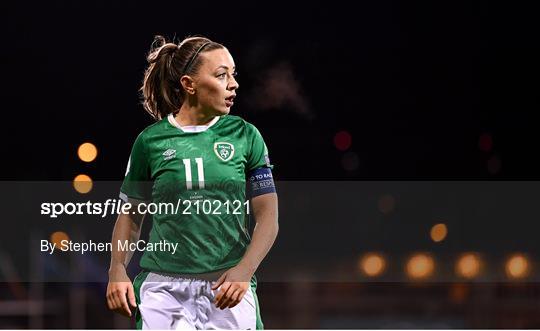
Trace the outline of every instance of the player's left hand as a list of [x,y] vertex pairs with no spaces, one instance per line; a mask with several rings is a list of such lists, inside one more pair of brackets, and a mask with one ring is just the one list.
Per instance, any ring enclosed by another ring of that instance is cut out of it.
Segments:
[[219,290],[214,300],[216,307],[220,309],[231,308],[240,303],[243,297],[249,288],[250,284],[249,282],[253,274],[246,269],[238,265],[228,270],[216,281],[212,287],[212,290]]

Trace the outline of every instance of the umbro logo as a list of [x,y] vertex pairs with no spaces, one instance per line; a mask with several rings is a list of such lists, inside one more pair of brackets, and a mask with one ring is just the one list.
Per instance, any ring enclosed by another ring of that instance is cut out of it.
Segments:
[[176,155],[176,150],[172,149],[167,149],[162,155],[164,156],[164,160],[168,160],[174,158]]

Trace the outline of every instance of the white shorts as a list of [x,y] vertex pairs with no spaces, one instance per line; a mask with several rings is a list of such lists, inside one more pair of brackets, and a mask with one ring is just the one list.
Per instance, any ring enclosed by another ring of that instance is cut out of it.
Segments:
[[239,304],[232,308],[218,309],[213,302],[219,289],[215,291],[211,289],[213,281],[176,275],[161,274],[150,272],[141,272],[133,281],[138,307],[136,318],[137,329],[188,329],[193,330],[206,329],[240,329],[249,330],[262,329],[257,298],[254,281]]

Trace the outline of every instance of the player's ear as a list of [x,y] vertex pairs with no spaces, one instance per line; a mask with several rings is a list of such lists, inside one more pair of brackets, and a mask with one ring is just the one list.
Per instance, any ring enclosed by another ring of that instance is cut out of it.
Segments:
[[185,75],[181,77],[180,82],[183,88],[186,92],[187,93],[192,95],[195,94],[195,85],[194,81],[190,76],[186,75]]

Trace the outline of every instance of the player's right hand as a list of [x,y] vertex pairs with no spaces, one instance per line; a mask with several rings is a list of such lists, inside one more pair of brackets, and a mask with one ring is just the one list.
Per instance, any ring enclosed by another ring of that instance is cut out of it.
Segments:
[[126,273],[124,266],[116,269],[109,272],[109,282],[107,288],[107,292],[106,296],[109,309],[128,317],[133,316],[130,307],[136,308],[136,303],[133,285]]

